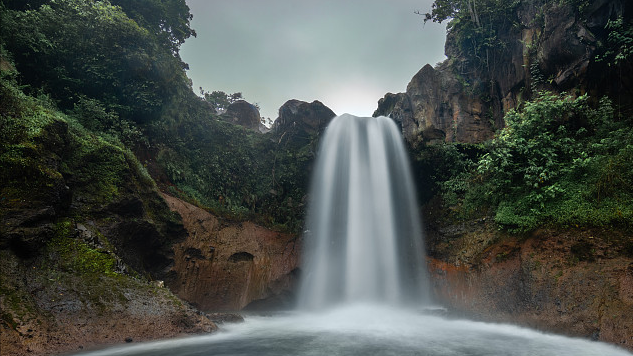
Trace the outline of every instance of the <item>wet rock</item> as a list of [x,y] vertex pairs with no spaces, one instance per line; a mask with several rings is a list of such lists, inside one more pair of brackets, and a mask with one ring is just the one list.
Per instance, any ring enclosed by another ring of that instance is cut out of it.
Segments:
[[129,217],[143,217],[146,213],[143,205],[143,201],[138,197],[130,195],[131,196],[125,196],[121,199],[110,204],[109,204],[105,210],[109,213]]
[[237,323],[245,321],[242,315],[235,313],[211,313],[207,315],[210,320],[217,324],[230,323]]
[[233,254],[227,259],[229,260],[227,261],[236,263],[239,262],[246,262],[253,261],[255,257],[251,254],[247,252],[242,251]]
[[[430,248],[439,258],[432,258],[428,263],[436,299],[451,309],[451,314],[464,315],[488,321],[507,322],[559,333],[613,343],[633,350],[633,321],[629,316],[633,314],[633,258],[620,253],[620,245],[630,239],[630,235],[615,231],[601,232],[597,230],[538,231],[522,239],[501,234],[493,229],[488,231],[479,229],[467,229],[459,236],[451,238],[451,244],[442,245],[442,239],[434,239]],[[440,250],[461,250],[464,245],[467,252],[459,256],[455,253],[436,253]],[[476,243],[486,234],[490,235],[484,244]],[[586,258],[589,252],[593,258]]]

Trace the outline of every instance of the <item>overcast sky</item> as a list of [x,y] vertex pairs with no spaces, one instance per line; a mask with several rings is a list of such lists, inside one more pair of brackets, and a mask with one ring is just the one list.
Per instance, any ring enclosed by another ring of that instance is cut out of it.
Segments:
[[241,92],[248,102],[260,104],[262,117],[277,118],[278,108],[291,98],[307,101],[319,100],[338,114],[348,113],[359,116],[370,116],[377,107],[377,101],[388,92],[403,92],[411,78],[427,63],[434,65],[444,60],[445,24],[423,23],[423,17],[413,11],[430,12],[432,0],[186,0],[193,16],[192,27],[197,33],[197,38],[190,37],[181,47],[181,57],[190,67],[188,74],[197,93],[200,86],[207,91],[221,90],[228,93]]

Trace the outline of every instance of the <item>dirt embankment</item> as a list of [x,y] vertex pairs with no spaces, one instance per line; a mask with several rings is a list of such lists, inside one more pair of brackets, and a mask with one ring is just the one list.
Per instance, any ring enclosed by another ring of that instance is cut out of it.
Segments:
[[563,231],[541,230],[522,237],[505,235],[483,220],[429,230],[431,258],[429,264],[437,298],[455,312],[482,320],[512,323],[572,336],[578,336],[611,343],[633,351],[633,256],[631,246],[632,237],[630,233],[619,231],[596,229],[572,229]]

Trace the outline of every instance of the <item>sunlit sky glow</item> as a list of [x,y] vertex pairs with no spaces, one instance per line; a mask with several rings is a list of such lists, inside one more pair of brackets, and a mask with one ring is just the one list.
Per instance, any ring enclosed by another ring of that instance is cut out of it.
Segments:
[[193,16],[192,26],[197,33],[197,38],[190,38],[181,46],[180,56],[190,67],[188,73],[197,94],[201,86],[207,91],[221,90],[229,93],[242,92],[247,101],[260,105],[262,117],[276,118],[279,107],[292,98],[307,101],[319,100],[338,114],[348,113],[360,116],[370,116],[376,108],[378,100],[388,92],[403,92],[413,75],[427,63],[434,65],[444,59],[445,26],[433,23],[424,24],[422,16],[416,15],[413,11],[428,12],[432,6],[430,0],[186,0]]

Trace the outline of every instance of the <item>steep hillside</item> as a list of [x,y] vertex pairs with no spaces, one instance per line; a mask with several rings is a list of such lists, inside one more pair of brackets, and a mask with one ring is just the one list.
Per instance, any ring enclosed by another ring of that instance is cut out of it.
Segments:
[[170,211],[160,196],[152,180],[133,154],[114,138],[91,133],[74,119],[56,110],[46,97],[37,99],[22,93],[9,73],[4,70],[0,88],[0,133],[3,139],[0,148],[0,263],[1,347],[3,354],[46,354],[105,344],[173,336],[183,333],[213,331],[216,327],[210,319],[200,315],[169,292],[150,281],[163,278],[166,268],[173,264],[172,244],[184,238],[185,232],[180,218]]
[[[177,47],[194,32],[188,26],[191,16],[183,0],[145,1],[48,1],[28,2],[4,0],[0,4],[0,130],[2,137],[0,144],[0,295],[3,354],[47,354],[104,344],[170,337],[185,333],[209,332],[216,329],[212,319],[225,317],[200,313],[162,286],[164,279],[171,288],[185,276],[187,264],[178,247],[198,243],[196,232],[183,225],[179,211],[172,212],[158,190],[165,190],[216,213],[208,219],[219,219],[227,231],[239,226],[245,217],[287,231],[297,231],[301,225],[309,171],[316,135],[296,145],[293,140],[280,140],[281,130],[265,135],[248,128],[230,123],[233,119],[218,115],[211,103],[194,95]],[[255,265],[249,271],[261,277],[246,296],[239,288],[220,303],[205,303],[205,310],[240,308],[253,301],[290,291],[292,284],[282,285],[281,279],[295,267],[296,251],[285,272],[269,274],[276,257],[260,260],[259,251],[251,251]],[[289,240],[295,237],[258,227],[246,234],[268,236],[258,246],[274,249],[277,235]],[[217,246],[217,257],[229,252],[224,246]],[[238,257],[221,262],[245,265]]]

